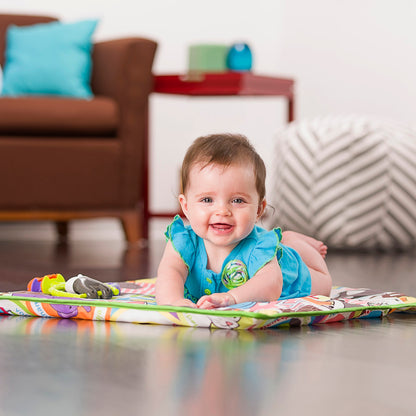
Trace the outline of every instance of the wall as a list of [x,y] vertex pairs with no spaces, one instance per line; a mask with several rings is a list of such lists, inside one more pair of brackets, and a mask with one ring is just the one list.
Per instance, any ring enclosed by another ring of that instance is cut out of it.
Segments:
[[[134,35],[151,37],[160,43],[154,68],[156,73],[185,72],[187,68],[187,48],[192,43],[215,42],[229,44],[241,40],[248,41],[254,53],[254,69],[259,73],[294,77],[297,83],[297,117],[302,118],[320,115],[346,113],[368,114],[391,118],[413,126],[416,95],[416,24],[416,3],[411,0],[265,0],[255,3],[251,0],[212,0],[208,2],[193,0],[70,0],[0,0],[0,12],[54,14],[67,21],[98,16],[100,23],[95,36],[97,40]],[[283,100],[276,98],[217,98],[204,99],[156,95],[151,98],[152,176],[152,205],[154,209],[170,209],[176,206],[175,196],[178,190],[178,171],[183,154],[194,137],[211,132],[236,131],[249,135],[269,166],[272,162],[273,139],[276,131],[285,125],[285,109]]]

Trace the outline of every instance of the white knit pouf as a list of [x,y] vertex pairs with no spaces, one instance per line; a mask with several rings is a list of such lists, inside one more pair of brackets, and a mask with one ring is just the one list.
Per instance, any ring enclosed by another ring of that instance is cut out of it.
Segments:
[[367,117],[349,116],[340,116],[293,122],[277,135],[276,152],[271,173],[271,188],[268,193],[268,202],[276,211],[269,225],[290,229],[310,235],[322,240],[330,247],[349,248],[407,249],[415,246],[416,238],[416,130],[395,123]]

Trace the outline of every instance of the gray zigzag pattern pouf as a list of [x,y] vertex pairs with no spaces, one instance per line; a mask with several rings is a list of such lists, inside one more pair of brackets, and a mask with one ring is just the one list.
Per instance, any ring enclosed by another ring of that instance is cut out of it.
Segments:
[[278,134],[271,192],[269,190],[269,202],[276,210],[270,225],[290,229],[310,235],[322,240],[330,247],[349,248],[407,249],[415,246],[416,238],[416,131],[395,123],[364,117],[351,116],[318,118],[308,121],[294,122]]

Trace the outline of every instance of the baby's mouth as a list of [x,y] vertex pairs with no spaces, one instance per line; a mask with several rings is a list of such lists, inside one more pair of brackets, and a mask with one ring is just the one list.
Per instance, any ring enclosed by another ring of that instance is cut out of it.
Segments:
[[216,231],[219,232],[225,232],[229,231],[233,229],[233,225],[228,224],[224,223],[212,223],[214,224],[210,224],[210,227]]

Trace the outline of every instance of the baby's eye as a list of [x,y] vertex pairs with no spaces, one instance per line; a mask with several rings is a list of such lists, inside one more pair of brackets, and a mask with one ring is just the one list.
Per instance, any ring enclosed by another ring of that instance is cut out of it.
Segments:
[[244,203],[244,200],[241,198],[234,198],[232,201],[232,203],[236,204],[240,204]]
[[205,197],[201,199],[201,202],[206,203],[212,203],[212,198],[210,197]]

